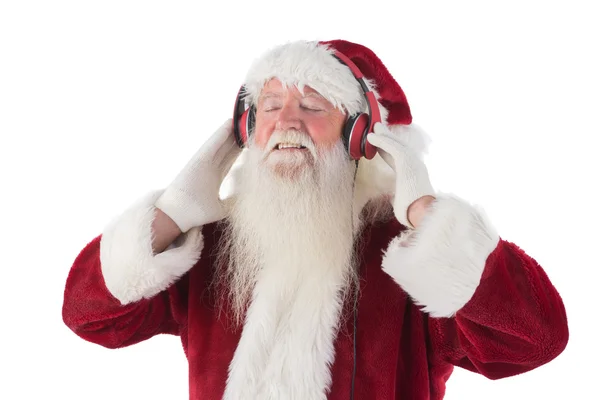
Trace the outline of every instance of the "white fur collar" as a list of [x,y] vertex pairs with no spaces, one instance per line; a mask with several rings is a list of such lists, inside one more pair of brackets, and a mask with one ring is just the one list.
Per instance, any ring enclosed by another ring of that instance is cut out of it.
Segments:
[[290,278],[284,267],[264,273],[257,283],[239,344],[229,369],[225,400],[255,399],[267,400],[272,399],[326,399],[326,394],[331,384],[330,368],[334,360],[334,345],[342,304],[342,297],[338,290],[344,278],[342,270],[334,268],[319,274],[313,271]]

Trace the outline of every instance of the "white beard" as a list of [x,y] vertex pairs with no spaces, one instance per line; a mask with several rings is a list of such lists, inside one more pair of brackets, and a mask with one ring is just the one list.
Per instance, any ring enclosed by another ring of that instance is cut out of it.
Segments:
[[[275,151],[265,159],[263,151],[252,146],[248,150],[248,160],[241,174],[241,182],[226,225],[224,241],[219,254],[224,269],[216,272],[228,289],[233,313],[238,323],[245,319],[243,333],[231,365],[225,399],[276,399],[285,398],[324,399],[331,382],[329,368],[334,359],[333,341],[340,325],[341,308],[356,280],[354,256],[355,221],[358,210],[353,210],[353,185],[355,169],[341,143],[316,157],[315,147],[304,139],[302,143],[310,147],[308,151]],[[300,137],[292,132],[293,143]]]
[[[219,277],[228,288],[238,323],[249,301],[259,273],[285,273],[285,278],[293,288],[302,282],[303,274],[310,274],[311,278],[332,269],[343,271],[347,279],[343,284],[350,284],[354,276],[352,254],[358,211],[353,209],[353,185],[355,166],[348,158],[341,142],[330,150],[321,153],[318,158],[308,154],[278,154],[277,150],[266,159],[263,151],[251,145],[248,151],[248,160],[241,174],[236,198],[232,202],[219,257],[227,271],[219,270]],[[273,134],[271,143],[279,138],[314,146],[294,132]]]

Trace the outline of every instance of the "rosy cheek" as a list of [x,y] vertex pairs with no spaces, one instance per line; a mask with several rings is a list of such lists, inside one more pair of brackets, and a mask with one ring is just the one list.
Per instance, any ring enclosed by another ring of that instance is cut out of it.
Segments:
[[310,130],[313,134],[313,139],[318,145],[327,146],[325,147],[333,146],[341,137],[341,128],[336,123],[334,127],[329,119],[321,119],[312,120],[310,126]]
[[257,129],[255,132],[255,142],[258,147],[263,148],[264,148],[264,146],[267,142],[268,141],[267,134],[266,130],[264,128],[262,129]]
[[264,147],[268,142],[270,134],[273,130],[275,125],[275,121],[268,116],[261,115],[257,115],[255,127],[255,142],[260,148],[264,148]]

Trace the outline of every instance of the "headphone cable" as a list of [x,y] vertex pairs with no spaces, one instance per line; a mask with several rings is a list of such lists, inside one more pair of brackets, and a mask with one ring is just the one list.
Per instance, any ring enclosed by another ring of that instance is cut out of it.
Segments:
[[[355,291],[354,295],[353,324],[353,367],[351,383],[350,400],[354,400],[354,394],[355,382],[357,363],[357,343],[356,339],[357,333],[358,295],[360,286],[359,279],[357,279]],[[359,164],[358,158],[355,162],[356,168],[355,168],[353,184],[352,196],[352,213],[351,217],[352,225],[352,234],[354,237],[354,214],[353,210],[354,202],[354,193],[357,173]],[[359,269],[358,263],[355,267]]]

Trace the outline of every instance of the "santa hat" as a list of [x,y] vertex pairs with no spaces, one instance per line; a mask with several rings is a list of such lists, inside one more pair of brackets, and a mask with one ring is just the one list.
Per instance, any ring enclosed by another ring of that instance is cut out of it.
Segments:
[[366,85],[375,95],[379,105],[382,122],[386,124],[392,132],[398,134],[402,141],[420,154],[425,152],[428,140],[427,136],[413,124],[411,112],[407,99],[403,90],[382,62],[373,51],[362,45],[342,40],[331,41],[299,41],[283,44],[269,50],[254,62],[248,72],[244,84],[244,97],[248,105],[256,105],[262,88],[271,78],[276,78],[285,86],[296,85],[302,92],[303,86],[309,86],[318,92],[334,105],[352,115],[368,110],[366,100],[360,85],[348,67],[340,62],[334,55],[337,50],[350,59],[363,73]]

